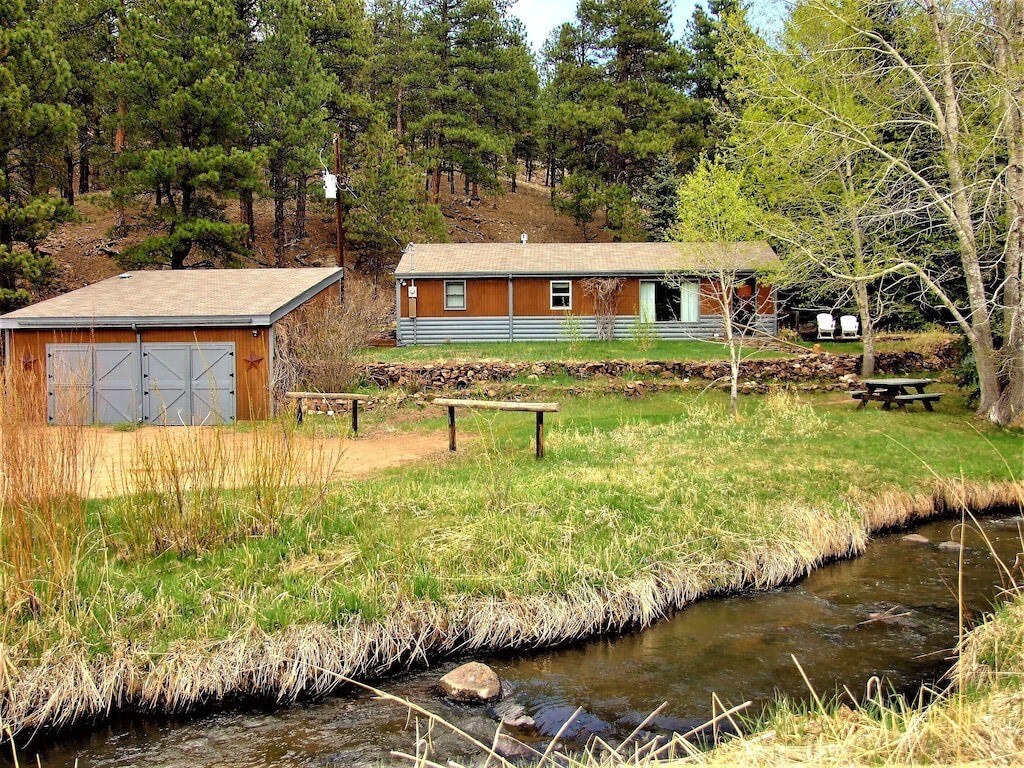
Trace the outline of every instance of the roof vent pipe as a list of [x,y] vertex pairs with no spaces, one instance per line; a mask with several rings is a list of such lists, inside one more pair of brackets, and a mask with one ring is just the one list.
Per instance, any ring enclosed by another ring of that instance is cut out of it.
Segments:
[[523,245],[527,244],[528,240],[528,234],[524,232],[523,231],[520,238],[521,242]]

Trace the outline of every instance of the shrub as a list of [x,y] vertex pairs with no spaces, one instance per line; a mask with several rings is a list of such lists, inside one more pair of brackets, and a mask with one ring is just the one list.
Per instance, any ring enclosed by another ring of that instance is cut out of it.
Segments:
[[393,299],[367,282],[356,282],[346,286],[344,305],[326,301],[314,301],[287,316],[275,326],[275,380],[273,384],[276,393],[299,389],[320,392],[342,392],[357,383],[357,351],[373,339],[379,337],[391,321],[394,309]]

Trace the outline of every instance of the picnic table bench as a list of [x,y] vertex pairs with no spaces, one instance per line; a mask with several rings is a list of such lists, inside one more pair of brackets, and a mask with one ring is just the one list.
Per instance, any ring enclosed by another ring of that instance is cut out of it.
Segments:
[[347,402],[351,403],[351,419],[353,435],[358,433],[358,402],[367,402],[371,399],[369,395],[354,393],[333,393],[299,392],[285,392],[286,397],[297,401],[296,424],[302,424],[304,415],[304,402],[310,400],[327,404]]
[[471,409],[509,411],[531,412],[536,414],[536,458],[543,458],[544,452],[543,432],[544,418],[544,413],[560,411],[559,403],[512,402],[463,399],[435,398],[431,403],[448,408],[449,442],[449,451],[456,452],[456,429],[455,408],[462,407]]
[[[851,391],[851,397],[860,401],[857,409],[865,408],[869,401],[874,400],[882,402],[882,410],[890,410],[893,404],[897,405],[901,410],[905,410],[908,403],[921,402],[927,411],[933,411],[932,403],[940,401],[941,393],[926,393],[924,389],[935,381],[932,379],[889,378],[863,380],[864,389]],[[911,388],[916,392],[910,392]]]

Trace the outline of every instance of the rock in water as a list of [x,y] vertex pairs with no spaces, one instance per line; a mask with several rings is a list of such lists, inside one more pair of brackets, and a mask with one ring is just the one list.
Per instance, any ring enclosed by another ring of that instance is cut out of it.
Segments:
[[495,752],[502,757],[508,759],[535,758],[539,756],[538,752],[510,736],[506,734],[500,734],[495,744]]
[[501,693],[501,683],[495,672],[487,665],[477,662],[469,662],[458,667],[442,677],[439,684],[442,694],[453,701],[479,703],[490,701],[499,697]]
[[902,542],[909,544],[922,544],[920,545],[930,544],[930,540],[921,534],[914,533],[908,534],[902,537]]
[[946,541],[940,543],[937,547],[941,550],[947,551],[958,552],[962,549],[961,545],[957,542],[953,541]]
[[520,704],[513,701],[506,700],[494,705],[493,708],[489,709],[488,714],[498,720],[507,727],[522,728],[533,728],[536,724],[533,718],[528,715],[524,707]]

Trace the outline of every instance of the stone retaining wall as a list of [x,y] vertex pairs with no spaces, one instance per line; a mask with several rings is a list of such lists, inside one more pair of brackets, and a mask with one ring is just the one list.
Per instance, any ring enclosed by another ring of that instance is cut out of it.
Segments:
[[[541,377],[563,375],[582,380],[597,377],[613,379],[696,379],[712,382],[729,376],[729,361],[609,361],[513,363],[494,361],[437,364],[423,363],[373,363],[360,366],[359,373],[365,381],[386,389],[399,388],[417,392],[466,389],[474,385],[505,381],[519,377]],[[861,361],[861,356],[817,353],[798,357],[748,360],[742,363],[741,380],[747,384],[746,390],[759,389],[762,383],[802,383],[815,382],[848,384],[856,381]],[[881,353],[876,356],[876,373],[882,375],[946,370],[957,362],[957,354],[953,345],[945,345],[925,354],[914,352]]]

